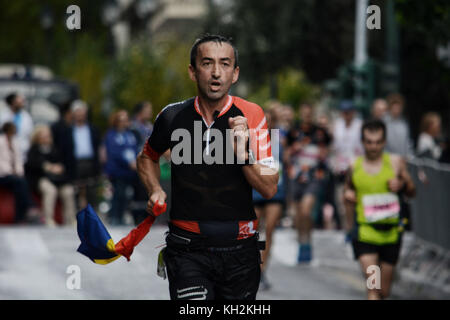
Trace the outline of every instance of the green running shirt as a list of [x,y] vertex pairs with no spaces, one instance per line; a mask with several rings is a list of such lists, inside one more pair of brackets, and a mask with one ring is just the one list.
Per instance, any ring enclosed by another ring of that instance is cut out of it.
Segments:
[[384,153],[382,157],[382,165],[380,171],[376,174],[370,174],[365,171],[363,167],[363,157],[361,156],[356,159],[353,170],[352,181],[356,191],[357,200],[356,209],[356,223],[358,227],[358,240],[362,242],[380,245],[396,243],[399,239],[399,233],[398,229],[399,221],[400,204],[397,194],[390,192],[388,188],[388,180],[395,178],[395,173],[388,153]]

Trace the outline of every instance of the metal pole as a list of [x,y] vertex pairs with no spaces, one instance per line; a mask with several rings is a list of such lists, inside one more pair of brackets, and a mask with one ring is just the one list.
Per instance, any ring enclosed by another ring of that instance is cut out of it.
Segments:
[[357,68],[365,64],[367,60],[367,45],[366,34],[367,30],[366,25],[366,17],[367,13],[366,12],[368,5],[368,0],[357,0],[356,7],[355,35],[355,42],[354,63]]

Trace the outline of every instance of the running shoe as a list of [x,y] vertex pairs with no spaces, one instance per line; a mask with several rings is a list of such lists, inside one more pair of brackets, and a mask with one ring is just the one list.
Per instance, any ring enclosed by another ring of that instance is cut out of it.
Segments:
[[299,249],[297,261],[299,263],[307,263],[311,262],[312,258],[312,248],[310,244],[300,244],[299,247]]

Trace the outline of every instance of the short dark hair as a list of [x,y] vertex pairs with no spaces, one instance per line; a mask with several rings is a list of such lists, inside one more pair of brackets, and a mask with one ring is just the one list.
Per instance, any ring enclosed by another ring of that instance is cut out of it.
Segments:
[[14,92],[15,93],[11,93],[6,96],[5,100],[8,105],[11,106],[18,95],[18,94]]
[[198,52],[198,47],[202,44],[208,42],[223,43],[227,43],[232,46],[234,52],[235,60],[234,67],[235,69],[238,65],[238,51],[236,47],[234,45],[232,41],[232,38],[228,38],[220,35],[215,35],[205,34],[205,35],[195,41],[191,49],[190,54],[190,63],[195,69],[196,67],[196,59]]
[[150,105],[152,104],[148,101],[142,101],[135,104],[135,106],[133,108],[133,114],[136,115],[140,113],[148,103]]
[[386,97],[386,101],[387,101],[389,107],[390,107],[394,104],[399,104],[403,106],[405,105],[405,100],[403,96],[399,93],[392,93]]
[[383,134],[383,140],[387,139],[386,138],[386,126],[383,121],[376,119],[371,119],[364,122],[361,128],[361,141],[364,141],[364,130],[373,131],[371,132],[376,131],[382,130]]

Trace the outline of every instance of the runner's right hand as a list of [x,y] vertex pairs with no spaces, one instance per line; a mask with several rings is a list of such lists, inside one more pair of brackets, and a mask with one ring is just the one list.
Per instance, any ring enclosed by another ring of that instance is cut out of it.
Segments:
[[166,193],[161,189],[159,189],[150,194],[148,203],[147,204],[147,212],[151,215],[155,216],[153,212],[153,208],[155,205],[157,201],[159,205],[163,205],[164,204],[167,197]]

